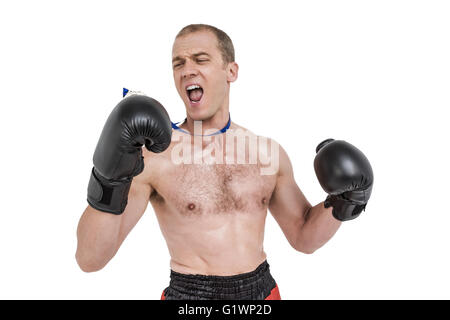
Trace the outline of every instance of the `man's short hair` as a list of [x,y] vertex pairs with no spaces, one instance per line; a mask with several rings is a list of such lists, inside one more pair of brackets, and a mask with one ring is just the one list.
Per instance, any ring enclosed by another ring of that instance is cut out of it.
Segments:
[[205,24],[191,24],[184,27],[180,30],[175,38],[176,39],[182,36],[199,31],[204,31],[204,30],[212,32],[217,38],[218,48],[221,53],[223,61],[225,65],[231,62],[235,62],[235,56],[234,47],[232,42],[229,36],[223,31],[213,26]]

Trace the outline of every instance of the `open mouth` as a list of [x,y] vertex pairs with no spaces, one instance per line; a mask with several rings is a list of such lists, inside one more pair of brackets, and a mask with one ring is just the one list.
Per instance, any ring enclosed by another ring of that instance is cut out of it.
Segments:
[[188,97],[191,103],[199,103],[202,98],[203,94],[203,88],[200,86],[196,84],[192,84],[194,85],[191,85],[186,88],[187,94]]

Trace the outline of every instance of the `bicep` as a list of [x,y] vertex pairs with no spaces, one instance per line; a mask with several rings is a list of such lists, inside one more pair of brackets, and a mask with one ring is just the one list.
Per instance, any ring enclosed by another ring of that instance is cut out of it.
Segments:
[[118,245],[119,247],[126,237],[143,215],[148,205],[149,199],[152,189],[150,185],[143,175],[137,175],[133,180],[129,191],[128,198],[128,202],[125,210],[122,215],[121,228],[120,226],[119,237]]
[[306,219],[306,214],[312,206],[310,204],[300,189],[295,181],[291,164],[287,155],[284,150],[281,149],[280,156],[280,168],[276,185],[269,204],[269,209],[272,215],[280,226],[283,232],[291,244],[295,243],[295,240],[300,229],[303,225]]

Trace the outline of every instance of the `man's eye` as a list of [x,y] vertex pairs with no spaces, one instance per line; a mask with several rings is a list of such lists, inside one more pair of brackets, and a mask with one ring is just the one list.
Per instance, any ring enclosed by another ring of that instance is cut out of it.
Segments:
[[197,60],[197,62],[205,62],[209,60],[206,59],[201,59]]

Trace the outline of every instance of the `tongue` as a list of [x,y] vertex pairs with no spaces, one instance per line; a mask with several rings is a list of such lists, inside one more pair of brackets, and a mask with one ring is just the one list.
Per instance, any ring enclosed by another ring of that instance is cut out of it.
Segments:
[[189,97],[191,101],[200,101],[201,98],[203,94],[203,90],[199,88],[197,89],[191,90],[189,93]]

